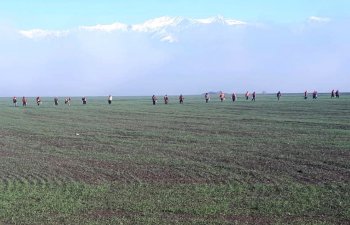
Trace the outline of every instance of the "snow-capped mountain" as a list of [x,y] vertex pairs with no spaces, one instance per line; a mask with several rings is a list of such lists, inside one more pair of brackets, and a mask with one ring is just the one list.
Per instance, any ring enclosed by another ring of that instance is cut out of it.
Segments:
[[221,26],[240,26],[247,25],[247,23],[242,21],[224,18],[223,16],[219,16],[201,19],[195,19],[180,17],[173,17],[165,16],[145,21],[144,23],[130,25],[123,23],[117,22],[110,24],[100,24],[89,26],[80,26],[77,30],[61,31],[49,31],[40,29],[26,30],[18,31],[21,35],[31,39],[38,39],[54,37],[62,37],[66,36],[70,33],[79,31],[94,32],[129,32],[150,33],[152,37],[157,38],[161,41],[172,43],[178,41],[177,34],[185,30],[202,26],[212,26],[216,25]]

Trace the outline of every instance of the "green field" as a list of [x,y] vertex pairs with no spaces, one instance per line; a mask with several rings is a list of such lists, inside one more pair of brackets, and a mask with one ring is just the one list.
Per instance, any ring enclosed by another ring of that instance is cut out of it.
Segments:
[[34,104],[34,99],[29,99],[29,107],[12,107],[11,98],[0,98],[0,224],[350,224],[350,96],[343,96],[339,99],[330,99],[329,95],[321,95],[318,100],[303,100],[302,95],[284,95],[279,103],[273,95],[258,95],[256,102],[244,101],[242,95],[236,103],[227,100],[221,104],[216,98],[206,104],[202,96],[185,97],[185,105],[179,105],[176,97],[170,97],[170,105],[152,105],[150,97],[115,97],[112,105],[107,105],[107,98],[88,98],[88,105],[82,105],[79,98],[73,99],[71,107],[65,106],[60,98],[60,106],[54,106],[52,98],[43,98],[43,104],[39,107]]

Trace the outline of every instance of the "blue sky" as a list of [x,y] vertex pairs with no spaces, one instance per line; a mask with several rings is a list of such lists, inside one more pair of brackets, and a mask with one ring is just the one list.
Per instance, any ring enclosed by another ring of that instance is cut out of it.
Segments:
[[266,0],[239,0],[198,1],[178,0],[174,1],[144,0],[115,1],[67,0],[54,1],[36,0],[0,1],[0,96],[25,95],[105,95],[109,94],[118,95],[185,94],[202,93],[211,90],[222,90],[228,92],[262,91],[275,92],[279,90],[283,92],[323,91],[327,92],[334,88],[349,92],[350,32],[348,28],[350,23],[350,0],[292,0],[288,1]]

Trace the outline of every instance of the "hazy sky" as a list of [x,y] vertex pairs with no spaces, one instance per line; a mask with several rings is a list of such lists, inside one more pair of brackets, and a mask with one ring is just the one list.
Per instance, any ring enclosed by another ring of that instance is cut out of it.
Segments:
[[177,0],[172,1],[150,0],[111,1],[105,0],[51,0],[14,0],[0,2],[0,96],[15,96],[94,95],[109,95],[194,94],[217,90],[241,92],[250,91],[285,92],[321,91],[329,92],[332,88],[350,92],[350,0],[292,0],[288,1],[268,0],[219,0],[215,1],[203,0],[199,1]]

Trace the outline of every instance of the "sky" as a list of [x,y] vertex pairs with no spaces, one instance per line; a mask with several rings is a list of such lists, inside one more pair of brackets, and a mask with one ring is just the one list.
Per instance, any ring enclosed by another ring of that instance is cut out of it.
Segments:
[[350,0],[292,0],[288,1],[266,0],[200,0],[178,0],[174,1],[144,0],[115,1],[101,0],[97,1],[89,0],[14,0],[10,1],[0,0],[0,96],[39,96],[124,95],[156,95],[198,94],[210,91],[220,91],[242,93],[246,91],[269,92],[297,92],[310,91],[329,92],[333,89],[350,92]]

